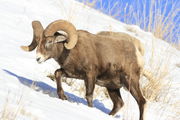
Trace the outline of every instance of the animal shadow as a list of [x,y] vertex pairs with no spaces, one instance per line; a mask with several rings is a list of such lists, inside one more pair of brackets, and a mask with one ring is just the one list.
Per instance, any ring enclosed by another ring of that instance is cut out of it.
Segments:
[[[10,71],[3,69],[3,71],[12,76],[16,77],[19,81],[19,82],[28,87],[33,88],[33,90],[37,91],[38,92],[43,92],[41,93],[47,94],[51,97],[59,98],[58,97],[58,96],[56,92],[56,89],[53,87],[45,83],[40,81],[36,81],[20,76]],[[66,96],[68,97],[68,101],[73,102],[79,104],[79,103],[82,104],[87,105],[87,101],[84,99],[71,93],[67,92],[65,92]],[[107,114],[111,111],[103,105],[104,104],[100,102],[100,101],[96,99],[96,100],[93,101],[94,107]]]

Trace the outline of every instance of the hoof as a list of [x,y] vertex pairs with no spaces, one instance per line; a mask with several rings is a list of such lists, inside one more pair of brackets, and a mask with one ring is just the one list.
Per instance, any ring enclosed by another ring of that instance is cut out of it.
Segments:
[[63,94],[64,95],[60,94],[62,95],[58,95],[60,99],[65,100],[67,100],[67,96]]

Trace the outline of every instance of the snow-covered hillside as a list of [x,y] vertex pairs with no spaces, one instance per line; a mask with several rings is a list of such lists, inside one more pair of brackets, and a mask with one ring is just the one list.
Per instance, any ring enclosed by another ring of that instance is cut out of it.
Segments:
[[[76,91],[73,91],[68,85],[64,83],[63,86],[69,99],[68,101],[58,100],[56,92],[56,83],[47,78],[47,74],[52,73],[59,67],[55,61],[49,60],[42,64],[38,64],[35,60],[35,51],[28,53],[21,50],[19,46],[29,44],[32,39],[32,30],[31,23],[33,20],[37,20],[41,21],[43,26],[45,27],[54,20],[61,19],[65,19],[70,21],[79,29],[84,29],[94,33],[104,30],[108,30],[124,32],[136,37],[145,45],[145,68],[150,70],[157,76],[163,79],[162,85],[168,83],[167,87],[163,87],[155,94],[152,89],[151,93],[155,95],[156,98],[148,102],[145,113],[145,120],[176,120],[180,119],[180,116],[177,116],[180,109],[180,68],[178,68],[176,64],[180,64],[180,52],[173,48],[167,43],[154,37],[151,33],[144,32],[138,26],[127,25],[113,19],[95,10],[85,6],[73,0],[1,0],[0,3],[0,48],[0,118],[4,115],[14,118],[21,120],[60,120],[58,119],[65,120],[112,120],[117,119],[134,120],[138,120],[139,112],[137,105],[135,101],[130,94],[122,89],[122,96],[125,102],[125,107],[114,117],[108,115],[108,114],[112,108],[112,104],[110,100],[106,99],[101,100],[97,97],[94,101],[94,108],[87,107],[85,98]],[[141,79],[143,85],[146,79]]]

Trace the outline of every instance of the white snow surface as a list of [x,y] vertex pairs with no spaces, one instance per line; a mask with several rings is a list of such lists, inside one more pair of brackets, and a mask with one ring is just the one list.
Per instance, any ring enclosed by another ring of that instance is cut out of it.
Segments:
[[[54,20],[61,19],[69,20],[71,22],[75,25],[77,29],[82,29],[87,30],[93,33],[96,33],[103,30],[109,30],[127,33],[138,38],[145,46],[145,67],[155,73],[155,72],[152,66],[158,66],[161,68],[168,69],[168,74],[164,79],[164,83],[171,79],[171,85],[168,89],[168,92],[164,91],[158,96],[160,101],[149,101],[146,106],[145,115],[145,120],[171,120],[180,119],[180,118],[175,115],[178,110],[180,111],[180,106],[173,106],[180,101],[180,69],[175,65],[180,64],[180,52],[165,42],[154,37],[151,33],[145,32],[135,25],[127,25],[111,18],[74,0],[0,0],[0,42],[1,40],[0,49],[0,118],[5,107],[10,112],[16,110],[20,105],[22,109],[16,117],[17,120],[29,120],[33,119],[42,120],[107,120],[121,119],[130,120],[139,120],[139,111],[136,103],[130,94],[122,89],[121,91],[123,99],[126,105],[116,116],[109,116],[108,114],[112,108],[112,104],[109,99],[105,100],[95,99],[93,108],[87,107],[86,102],[83,96],[72,90],[70,88],[67,84],[63,83],[63,88],[65,89],[65,93],[68,97],[68,101],[63,101],[58,98],[56,92],[56,83],[47,78],[47,74],[52,73],[59,67],[55,61],[51,59],[42,64],[39,64],[35,61],[36,55],[35,51],[26,53],[20,49],[20,45],[28,45],[32,39],[32,31],[31,22],[34,20],[39,20],[42,24],[45,27]],[[169,100],[168,104],[163,102],[165,97]]]

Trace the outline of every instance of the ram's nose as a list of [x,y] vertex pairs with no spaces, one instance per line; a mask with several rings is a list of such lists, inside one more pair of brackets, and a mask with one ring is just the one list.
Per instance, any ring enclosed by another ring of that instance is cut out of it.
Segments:
[[41,63],[47,60],[49,58],[39,53],[37,53],[36,56],[36,61],[39,63]]
[[42,63],[41,57],[37,57],[36,60],[39,64]]
[[40,60],[40,57],[36,58],[36,60],[39,64]]

